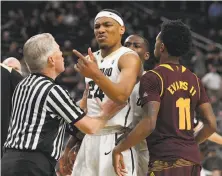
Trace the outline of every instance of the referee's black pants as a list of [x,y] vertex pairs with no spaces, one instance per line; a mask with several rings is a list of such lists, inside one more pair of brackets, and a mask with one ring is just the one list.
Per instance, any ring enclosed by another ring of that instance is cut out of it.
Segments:
[[42,152],[32,151],[22,151],[14,149],[6,149],[6,151],[3,155],[3,157],[1,161],[1,175],[4,176],[55,176],[55,166],[56,162],[55,160],[51,160],[45,156]]

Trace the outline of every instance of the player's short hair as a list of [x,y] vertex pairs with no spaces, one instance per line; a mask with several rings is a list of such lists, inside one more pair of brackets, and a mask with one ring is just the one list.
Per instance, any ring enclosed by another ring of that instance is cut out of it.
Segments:
[[185,54],[190,50],[192,43],[192,39],[191,32],[188,26],[184,24],[181,20],[166,20],[161,26],[161,31],[160,38],[163,42],[167,49],[169,54],[172,56],[181,56]]
[[117,11],[113,9],[104,9],[99,12],[106,11],[111,12],[117,15],[124,21],[122,15]]

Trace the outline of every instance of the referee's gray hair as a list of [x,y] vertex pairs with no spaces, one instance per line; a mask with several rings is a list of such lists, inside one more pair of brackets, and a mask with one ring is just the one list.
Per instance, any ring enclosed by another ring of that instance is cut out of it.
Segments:
[[23,48],[23,56],[26,63],[31,73],[36,73],[41,72],[43,68],[47,65],[48,57],[49,56],[55,51],[56,47],[55,39],[54,38],[51,34],[47,33],[43,33],[34,36],[27,40]]

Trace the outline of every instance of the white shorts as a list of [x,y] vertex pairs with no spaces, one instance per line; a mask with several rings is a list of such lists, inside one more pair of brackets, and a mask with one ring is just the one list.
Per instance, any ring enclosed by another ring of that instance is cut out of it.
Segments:
[[135,147],[136,149],[138,162],[138,166],[136,167],[138,167],[137,176],[147,176],[148,171],[149,157],[149,152],[147,146],[146,140],[143,141]]
[[[84,139],[83,140],[79,151],[75,162],[73,168],[72,176],[116,176],[115,172],[112,165],[112,151],[115,146],[116,139],[120,136],[115,133],[114,134],[102,135],[85,135]],[[137,156],[136,152],[134,148],[130,148],[132,149],[126,151],[122,153],[124,158],[125,165],[128,173],[126,176],[136,176],[137,174]]]

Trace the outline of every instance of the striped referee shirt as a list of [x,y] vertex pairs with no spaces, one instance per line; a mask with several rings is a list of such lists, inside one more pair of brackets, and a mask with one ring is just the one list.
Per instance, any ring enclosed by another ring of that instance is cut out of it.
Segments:
[[66,125],[67,123],[72,125],[83,117],[85,114],[72,100],[67,90],[65,90],[60,86],[55,84],[53,80],[50,78],[41,74],[35,74],[30,75],[21,81],[16,88],[13,95],[12,100],[12,113],[8,133],[7,139],[4,145],[6,148],[10,148],[22,150],[27,150],[40,151],[57,160],[59,159],[63,144],[64,137]]

